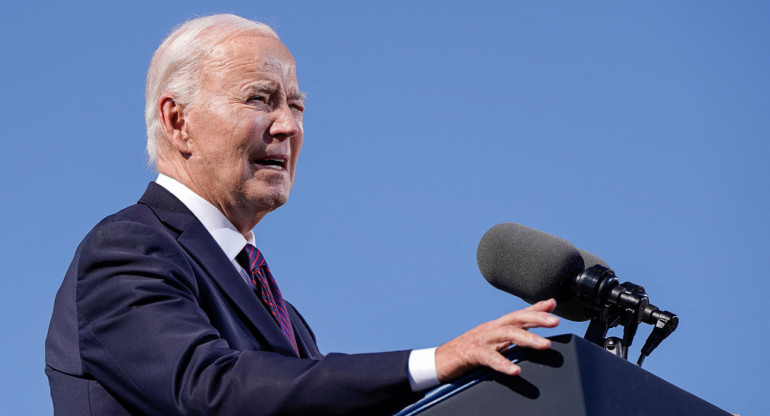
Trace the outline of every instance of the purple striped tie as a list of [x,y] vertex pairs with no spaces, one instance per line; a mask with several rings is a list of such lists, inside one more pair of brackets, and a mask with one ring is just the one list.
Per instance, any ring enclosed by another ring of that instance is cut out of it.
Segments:
[[275,319],[284,334],[291,344],[295,352],[299,355],[296,341],[293,329],[284,300],[278,287],[261,252],[251,244],[247,244],[244,249],[239,255],[241,264],[247,259],[246,269],[250,272],[252,282],[255,286],[255,290],[258,294]]

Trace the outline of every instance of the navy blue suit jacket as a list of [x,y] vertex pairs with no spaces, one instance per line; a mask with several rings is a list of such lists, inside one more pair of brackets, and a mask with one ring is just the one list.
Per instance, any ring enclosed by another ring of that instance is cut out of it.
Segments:
[[301,355],[298,359],[278,326],[201,223],[176,197],[153,182],[138,203],[102,220],[80,244],[57,295],[46,344],[46,368],[56,415],[252,415],[297,414],[309,415],[389,413],[414,399],[409,387],[407,369],[408,351],[357,355],[333,354],[323,356],[318,350],[313,333],[293,306],[288,306]]

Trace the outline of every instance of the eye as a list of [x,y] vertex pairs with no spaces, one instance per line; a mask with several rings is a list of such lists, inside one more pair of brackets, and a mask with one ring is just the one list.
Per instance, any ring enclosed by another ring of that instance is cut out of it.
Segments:
[[268,101],[268,97],[269,96],[260,94],[261,95],[255,95],[249,98],[247,101],[251,103],[267,103]]
[[303,104],[295,103],[289,103],[290,108],[294,111],[299,113],[303,113],[305,109],[304,105]]

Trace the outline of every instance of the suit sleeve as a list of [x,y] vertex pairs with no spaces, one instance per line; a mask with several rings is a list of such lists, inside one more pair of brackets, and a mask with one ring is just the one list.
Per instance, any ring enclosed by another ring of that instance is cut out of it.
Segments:
[[100,225],[83,241],[77,267],[77,290],[78,332],[84,373],[93,377],[120,401],[137,413],[146,414],[184,415],[375,414],[393,412],[414,398],[409,388],[407,376],[408,351],[358,355],[330,354],[319,360],[294,358],[267,351],[233,349],[218,333],[199,304],[198,286],[189,258],[172,237],[143,224],[134,222],[114,222]]

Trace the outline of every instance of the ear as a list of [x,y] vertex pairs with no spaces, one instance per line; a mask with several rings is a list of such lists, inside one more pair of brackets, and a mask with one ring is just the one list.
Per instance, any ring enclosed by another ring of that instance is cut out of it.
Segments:
[[185,118],[184,107],[176,102],[175,98],[168,94],[162,94],[158,101],[158,105],[159,117],[162,128],[169,144],[183,154],[190,154],[190,146],[188,132],[188,125]]

